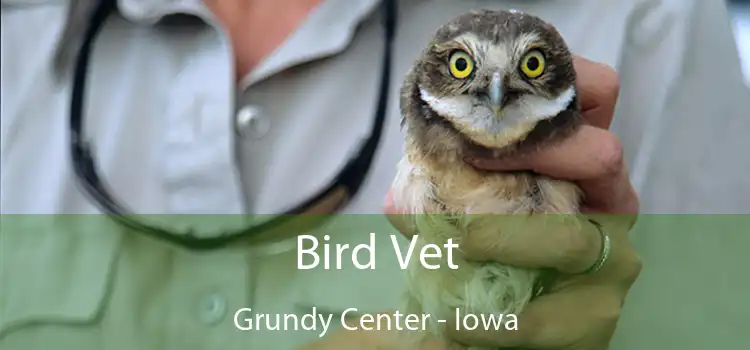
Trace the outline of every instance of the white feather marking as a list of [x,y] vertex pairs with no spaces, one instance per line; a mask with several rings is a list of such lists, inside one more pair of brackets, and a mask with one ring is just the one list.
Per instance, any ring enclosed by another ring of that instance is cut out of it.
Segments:
[[512,49],[519,57],[516,59],[521,60],[521,55],[526,53],[529,47],[532,47],[535,42],[539,42],[541,40],[538,34],[534,32],[530,32],[528,33],[524,33],[519,35],[517,39],[513,41],[513,45]]
[[480,131],[484,133],[500,134],[520,124],[533,123],[553,117],[566,109],[576,95],[575,87],[570,87],[554,99],[548,99],[535,95],[527,95],[505,108],[500,116],[495,116],[487,106],[478,103],[474,97],[467,95],[439,97],[434,96],[424,89],[420,88],[421,99],[425,102],[438,114],[454,123],[459,127],[468,131]]
[[407,215],[427,212],[428,202],[434,200],[434,185],[427,176],[424,170],[411,164],[406,156],[399,161],[397,168],[397,173],[392,185],[392,191],[394,204]]

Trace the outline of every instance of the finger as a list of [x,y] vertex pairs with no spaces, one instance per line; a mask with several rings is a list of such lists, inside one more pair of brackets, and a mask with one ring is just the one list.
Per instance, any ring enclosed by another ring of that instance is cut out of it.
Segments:
[[[552,268],[564,273],[577,273],[590,267],[599,257],[601,241],[598,231],[588,220],[579,216],[567,215],[541,215],[537,216],[507,215],[472,215],[470,224],[465,228],[468,232],[459,249],[467,259],[479,261],[491,260],[515,266],[531,268]],[[413,217],[402,213],[394,202],[390,189],[384,202],[384,210],[391,225],[408,238],[416,234],[416,229],[412,226]]]
[[608,66],[600,63],[589,60],[580,56],[574,56],[573,61],[577,76],[577,82],[576,87],[579,95],[579,99],[583,118],[587,120],[591,125],[604,129],[609,129],[612,122],[620,88],[618,75],[615,70]]
[[409,216],[404,214],[401,210],[399,210],[394,202],[392,190],[389,189],[386,195],[384,203],[384,211],[388,220],[394,228],[395,228],[402,234],[408,238],[410,238],[416,234],[416,230],[410,223],[412,222]]
[[607,176],[618,170],[622,163],[622,147],[616,137],[608,131],[590,126],[583,126],[574,133],[564,140],[554,145],[520,157],[510,158],[479,158],[471,160],[472,164],[486,170],[506,171],[519,170],[531,170],[560,179],[577,180],[585,180]]
[[546,148],[522,157],[512,158],[486,158],[468,159],[470,163],[479,168],[487,170],[498,171],[529,170],[555,178],[577,182],[585,194],[586,205],[612,213],[635,213],[638,209],[637,198],[628,177],[628,172],[625,166],[622,145],[615,135],[603,129],[590,126],[582,126],[577,132],[553,147]]
[[537,269],[554,269],[563,273],[574,274],[587,270],[598,260],[601,251],[602,239],[597,228],[584,217],[575,215],[489,215],[485,216],[472,216],[463,239],[459,245],[459,250],[467,260],[478,261],[494,261],[513,266]]
[[516,316],[517,323],[512,323],[513,315],[504,315],[499,327],[494,326],[489,328],[482,326],[472,330],[465,328],[461,321],[457,327],[454,319],[450,320],[447,329],[448,336],[458,342],[472,346],[525,348],[532,349],[557,349],[570,348],[574,346],[578,349],[594,349],[593,345],[602,344],[587,344],[588,341],[606,341],[611,337],[620,314],[621,306],[621,299],[617,293],[611,293],[606,287],[592,286],[591,287],[566,290],[542,296],[529,303],[523,311]]

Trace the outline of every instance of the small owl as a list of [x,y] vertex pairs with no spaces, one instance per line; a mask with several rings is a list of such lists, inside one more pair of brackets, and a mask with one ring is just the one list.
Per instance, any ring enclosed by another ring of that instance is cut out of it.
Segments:
[[521,214],[512,217],[527,217],[531,214],[548,213],[578,214],[581,195],[577,186],[529,172],[496,173],[476,169],[465,162],[466,157],[481,155],[516,156],[545,147],[550,147],[575,131],[582,122],[576,93],[573,60],[565,41],[553,26],[534,16],[516,11],[493,11],[485,10],[462,15],[443,25],[407,74],[401,90],[402,125],[407,131],[405,152],[392,187],[395,204],[414,218],[414,226],[419,235],[416,252],[426,244],[444,245],[450,239],[459,244],[458,254],[453,254],[453,262],[460,267],[455,270],[447,268],[447,255],[443,254],[442,269],[426,269],[417,261],[410,263],[407,313],[429,314],[426,327],[432,335],[441,336],[448,324],[437,320],[453,320],[457,308],[464,314],[518,314],[537,292],[543,271],[513,267],[490,261],[478,262],[461,255],[461,244],[472,234],[472,244],[489,247],[500,242],[503,236],[524,234],[524,225],[516,220],[496,220],[489,216],[463,214]]

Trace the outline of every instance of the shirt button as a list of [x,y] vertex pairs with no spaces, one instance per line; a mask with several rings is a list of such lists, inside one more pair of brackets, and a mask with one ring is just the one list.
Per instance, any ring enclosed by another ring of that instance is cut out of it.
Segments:
[[261,139],[270,131],[270,119],[263,115],[259,107],[253,106],[246,106],[237,111],[236,122],[236,129],[239,135],[244,138]]
[[226,312],[227,302],[225,298],[217,294],[211,294],[204,297],[200,302],[200,306],[199,315],[202,322],[211,325],[217,324],[222,319]]

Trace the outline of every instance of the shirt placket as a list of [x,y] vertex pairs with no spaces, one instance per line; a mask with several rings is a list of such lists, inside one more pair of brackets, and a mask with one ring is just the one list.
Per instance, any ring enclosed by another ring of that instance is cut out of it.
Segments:
[[232,72],[227,44],[215,31],[207,31],[199,33],[201,44],[190,55],[174,84],[173,93],[169,102],[165,140],[163,171],[169,212],[184,214],[237,214],[242,213],[241,190],[236,172],[233,143],[234,131],[232,114],[234,99]]
[[[160,154],[165,212],[171,214],[184,214],[165,224],[180,233],[190,229],[197,236],[210,237],[222,232],[236,230],[244,225],[241,215],[213,216],[209,218],[198,214],[240,214],[244,212],[241,187],[237,174],[234,148],[235,128],[235,92],[233,62],[228,39],[208,22],[184,38],[190,45],[181,46],[176,59],[182,64],[168,87]],[[162,304],[169,347],[196,348],[251,349],[249,337],[237,338],[233,324],[234,312],[252,303],[253,277],[254,268],[249,260],[249,252],[245,247],[235,246],[216,251],[200,252],[176,249],[170,259],[173,266],[168,284],[163,291],[169,295],[168,301]],[[159,9],[150,9],[139,13],[158,13]],[[195,7],[191,13],[200,14],[200,7]],[[170,6],[181,5],[175,1]]]

